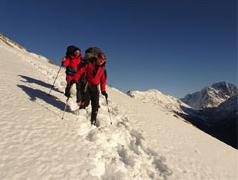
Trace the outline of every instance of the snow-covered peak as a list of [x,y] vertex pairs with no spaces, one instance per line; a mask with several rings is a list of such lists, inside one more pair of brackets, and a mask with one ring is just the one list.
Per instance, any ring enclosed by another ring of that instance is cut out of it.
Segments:
[[149,89],[151,90],[143,91],[137,91],[139,90],[132,91],[128,91],[127,94],[131,97],[138,99],[144,103],[151,103],[155,105],[161,106],[161,107],[165,108],[170,111],[181,111],[181,105],[186,106],[186,107],[188,106],[179,99],[169,95],[164,94],[160,91],[155,89]]
[[158,90],[154,89],[149,89],[151,90],[141,91],[138,90],[132,91],[131,90],[127,92],[128,95],[137,99],[145,100],[143,101],[146,102],[151,102],[151,100],[158,100],[157,103],[158,101],[163,102],[168,101],[173,102],[177,100],[177,98],[167,95],[164,94]]
[[234,85],[230,83],[224,82],[217,82],[219,83],[215,83],[210,86],[204,88],[200,91],[190,94],[186,95],[184,98],[180,99],[185,103],[189,105],[195,109],[200,109],[212,107],[216,107],[220,105],[220,104],[228,99],[233,96],[238,94],[238,88]]

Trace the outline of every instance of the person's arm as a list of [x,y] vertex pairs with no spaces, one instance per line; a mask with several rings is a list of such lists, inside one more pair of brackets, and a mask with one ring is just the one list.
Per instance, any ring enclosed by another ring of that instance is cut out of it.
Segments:
[[83,74],[83,72],[84,74],[87,68],[87,65],[85,65],[85,66],[80,68],[76,73],[74,77],[74,81],[76,82],[80,79]]
[[64,57],[62,60],[62,66],[66,67],[69,66],[70,62],[69,58]]
[[105,69],[103,69],[103,74],[100,81],[101,92],[104,97],[105,95],[106,101],[108,99],[108,95],[106,91],[106,85],[107,73]]
[[106,92],[106,76],[104,68],[103,71],[100,81],[100,84],[101,92]]

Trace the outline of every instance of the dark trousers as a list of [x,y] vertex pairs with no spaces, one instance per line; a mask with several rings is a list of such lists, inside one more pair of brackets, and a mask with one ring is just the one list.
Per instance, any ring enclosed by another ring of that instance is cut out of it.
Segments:
[[[76,94],[77,102],[80,102],[81,100],[82,95],[84,90],[83,91],[82,83],[78,82],[80,83],[76,83]],[[70,90],[72,86],[74,83],[72,83],[72,80],[69,84],[68,82],[67,85],[65,89],[65,95],[66,97],[70,97]]]
[[91,114],[91,123],[95,123],[96,121],[99,105],[99,91],[97,86],[96,85],[92,85],[88,84],[86,88],[86,91],[84,95],[83,96],[84,107],[88,106],[91,100],[92,113]]

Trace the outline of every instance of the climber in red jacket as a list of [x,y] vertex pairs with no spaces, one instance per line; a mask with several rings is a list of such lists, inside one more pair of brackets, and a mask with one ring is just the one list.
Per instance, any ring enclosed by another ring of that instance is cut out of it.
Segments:
[[[73,84],[74,84],[74,80],[73,80],[76,73],[78,69],[78,67],[82,59],[81,52],[81,50],[80,49],[74,46],[68,46],[67,50],[66,55],[63,59],[62,64],[65,68],[66,66],[66,77],[67,85],[65,89],[65,95],[66,97],[70,97],[70,90]],[[77,102],[80,102],[81,98],[80,91],[81,90],[80,85],[79,83],[76,84],[77,96]]]
[[78,70],[74,77],[75,82],[79,82],[78,81],[81,77],[81,76],[85,74],[87,82],[84,89],[85,89],[85,93],[80,104],[80,108],[84,108],[88,106],[91,100],[92,111],[91,116],[91,124],[93,125],[97,125],[96,123],[96,119],[98,111],[99,105],[99,92],[98,85],[100,84],[101,93],[106,97],[106,100],[108,98],[108,94],[106,92],[106,76],[105,63],[106,58],[104,53],[99,53],[97,57],[89,62]]

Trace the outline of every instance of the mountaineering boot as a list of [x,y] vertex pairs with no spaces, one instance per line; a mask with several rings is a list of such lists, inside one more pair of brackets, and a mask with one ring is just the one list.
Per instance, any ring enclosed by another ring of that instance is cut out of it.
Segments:
[[79,101],[81,102],[77,102],[77,103],[79,107],[79,109],[85,109],[86,108],[85,103],[85,101]]
[[91,114],[91,125],[95,125],[97,128],[99,125],[99,124],[96,120],[97,115],[97,111],[93,112]]

